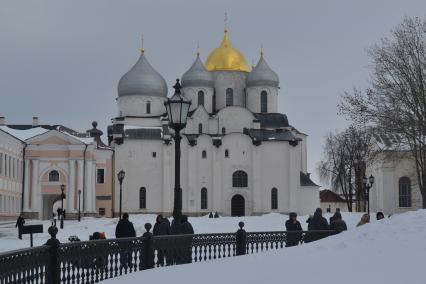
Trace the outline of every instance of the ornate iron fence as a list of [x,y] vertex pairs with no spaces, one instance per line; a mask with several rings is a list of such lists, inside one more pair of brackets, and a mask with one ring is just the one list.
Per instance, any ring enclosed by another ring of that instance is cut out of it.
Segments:
[[254,232],[246,233],[243,227],[245,223],[239,222],[240,229],[235,233],[154,236],[149,232],[151,224],[144,225],[147,231],[142,237],[90,241],[59,244],[56,238],[56,232],[48,230],[52,236],[47,245],[0,254],[0,284],[13,283],[45,283],[49,284],[70,283],[96,283],[106,279],[146,269],[163,266],[206,261],[254,253],[296,245],[329,236],[334,233],[333,231],[263,232]]

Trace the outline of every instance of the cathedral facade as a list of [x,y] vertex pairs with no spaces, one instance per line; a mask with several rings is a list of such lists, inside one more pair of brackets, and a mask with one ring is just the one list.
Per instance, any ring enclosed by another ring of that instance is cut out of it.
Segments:
[[[233,47],[226,30],[221,45],[212,51],[204,65],[198,53],[190,69],[181,76],[182,95],[191,102],[186,128],[182,130],[181,158],[182,211],[189,215],[201,215],[212,211],[224,215],[242,216],[276,212],[286,213],[294,211],[304,215],[319,207],[318,186],[311,181],[307,172],[307,135],[290,125],[285,114],[278,113],[279,79],[276,73],[270,68],[262,53],[256,66],[250,69],[242,53]],[[118,116],[112,119],[112,124],[108,129],[109,144],[115,149],[114,168],[115,175],[122,169],[126,174],[122,186],[123,212],[140,213],[163,213],[169,216],[173,210],[174,186],[174,161],[173,132],[168,126],[168,119],[164,104],[167,99],[168,89],[164,79],[151,65],[142,49],[139,60],[120,80],[118,86]],[[119,201],[119,185],[116,179],[113,199]],[[118,212],[119,202],[114,202],[114,211]]]

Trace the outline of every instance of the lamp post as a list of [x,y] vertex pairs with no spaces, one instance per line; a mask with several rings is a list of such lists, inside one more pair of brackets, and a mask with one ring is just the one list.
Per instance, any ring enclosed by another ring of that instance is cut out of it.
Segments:
[[119,181],[120,187],[119,204],[119,220],[121,220],[122,212],[122,183],[124,179],[125,175],[125,172],[123,170],[119,170],[121,171],[117,174],[117,177]]
[[79,189],[78,192],[78,222],[82,221],[81,220],[81,209],[80,205],[81,195],[81,189]]
[[65,197],[65,192],[64,194],[65,186],[63,183],[60,187],[61,191],[61,211],[60,224],[60,228],[63,229],[64,227],[64,210],[63,201]]
[[181,94],[181,86],[178,79],[176,79],[176,83],[173,87],[175,91],[174,95],[165,102],[165,106],[167,111],[169,122],[169,126],[174,130],[175,150],[175,176],[174,197],[173,219],[179,224],[182,213],[182,190],[180,186],[180,158],[181,154],[180,149],[180,143],[181,139],[180,132],[186,126],[186,122],[189,109],[191,102],[185,99]]
[[363,181],[365,197],[367,202],[367,214],[370,215],[370,199],[369,201],[370,194],[370,190],[372,186],[374,183],[375,179],[373,175],[369,175],[371,176],[368,179],[365,175],[363,178]]

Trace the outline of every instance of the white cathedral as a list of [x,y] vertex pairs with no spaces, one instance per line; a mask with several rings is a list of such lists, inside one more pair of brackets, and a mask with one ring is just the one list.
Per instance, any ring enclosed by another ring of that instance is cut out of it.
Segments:
[[[311,181],[307,172],[307,135],[290,125],[285,114],[278,113],[279,77],[267,64],[262,53],[256,66],[250,69],[243,55],[230,42],[227,30],[220,46],[211,52],[204,65],[198,53],[195,61],[181,79],[183,96],[191,102],[186,128],[182,130],[181,160],[182,212],[189,215],[201,215],[210,212],[233,216],[254,215],[272,212],[309,214],[319,205],[319,187]],[[172,133],[168,126],[168,119],[164,103],[167,99],[168,89],[164,78],[149,64],[143,49],[137,63],[120,79],[118,86],[118,116],[112,119],[112,125],[108,127],[108,140],[115,150],[114,175],[123,169],[126,174],[123,184],[123,212],[140,213],[162,213],[169,216],[173,210],[174,186],[174,151]],[[116,179],[113,197],[114,211],[118,212],[120,189]]]

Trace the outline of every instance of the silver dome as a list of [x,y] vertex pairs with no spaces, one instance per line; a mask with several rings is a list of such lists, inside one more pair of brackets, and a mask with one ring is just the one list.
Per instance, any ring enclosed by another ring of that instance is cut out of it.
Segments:
[[162,76],[152,67],[146,58],[143,51],[138,60],[134,66],[125,74],[121,78],[118,84],[118,96],[139,95],[158,96],[167,97],[167,86],[166,82]]
[[197,54],[197,58],[189,69],[188,71],[187,71],[183,74],[181,82],[182,82],[182,87],[188,87],[192,86],[199,87],[213,87],[214,85],[214,79],[212,74],[208,71],[206,69],[200,58],[199,54]]
[[263,54],[261,54],[261,56],[257,64],[254,68],[249,74],[247,78],[247,87],[256,86],[267,86],[278,87],[279,85],[279,80],[278,76],[268,65],[265,60],[263,56]]

